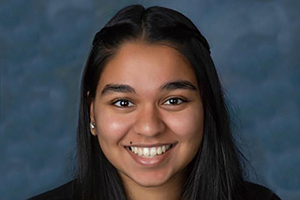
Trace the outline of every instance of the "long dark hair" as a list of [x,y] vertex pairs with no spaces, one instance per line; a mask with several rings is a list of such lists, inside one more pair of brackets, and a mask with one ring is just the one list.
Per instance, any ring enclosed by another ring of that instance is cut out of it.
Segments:
[[204,125],[204,136],[198,152],[187,168],[188,174],[187,181],[183,185],[182,199],[195,200],[222,200],[231,200],[240,199],[243,189],[243,170],[240,163],[241,154],[235,146],[230,127],[230,120],[221,85],[211,57],[208,43],[193,23],[186,17],[177,11],[157,6],[146,9],[140,5],[132,5],[121,10],[95,35],[92,48],[84,69],[81,86],[81,95],[77,142],[78,148],[77,156],[78,162],[78,175],[77,180],[80,187],[82,199],[126,200],[126,195],[122,181],[116,170],[106,158],[99,146],[97,138],[91,135],[89,125],[90,121],[89,108],[91,101],[95,96],[98,81],[107,62],[113,57],[120,46],[125,42],[139,40],[152,44],[163,44],[171,46],[181,52],[187,59],[193,67],[200,89],[205,114]]

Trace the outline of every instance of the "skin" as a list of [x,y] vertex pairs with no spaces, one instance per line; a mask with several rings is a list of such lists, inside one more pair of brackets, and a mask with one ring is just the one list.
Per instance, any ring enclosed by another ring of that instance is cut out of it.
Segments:
[[[91,123],[95,124],[95,128],[91,130],[92,134],[97,137],[101,148],[107,158],[117,169],[124,183],[127,194],[130,199],[179,199],[181,186],[185,178],[185,167],[192,161],[200,146],[203,135],[203,108],[196,77],[192,68],[183,55],[173,48],[166,45],[157,45],[140,42],[128,42],[121,46],[117,53],[106,65],[98,84],[95,97],[90,106],[90,115]],[[176,146],[171,149],[167,157],[158,166],[152,167],[142,166],[134,161],[125,146],[131,146],[130,142],[137,146],[167,143],[176,143]],[[177,88],[161,89],[167,83],[172,83],[177,81],[185,81],[191,83],[195,88]],[[131,90],[117,90],[107,89],[109,84],[128,85]]]

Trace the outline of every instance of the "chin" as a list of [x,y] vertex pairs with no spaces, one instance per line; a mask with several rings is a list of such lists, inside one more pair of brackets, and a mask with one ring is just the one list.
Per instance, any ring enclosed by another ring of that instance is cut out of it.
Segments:
[[167,181],[163,180],[159,180],[155,179],[151,180],[147,179],[149,180],[136,180],[132,179],[135,183],[142,187],[150,188],[153,187],[159,187],[164,185]]
[[173,174],[173,176],[171,172],[167,172],[163,171],[165,172],[147,172],[141,173],[135,174],[137,173],[131,174],[125,174],[127,180],[128,179],[129,179],[136,184],[142,187],[150,188],[153,187],[160,187],[172,182],[172,180],[179,176],[179,173]]

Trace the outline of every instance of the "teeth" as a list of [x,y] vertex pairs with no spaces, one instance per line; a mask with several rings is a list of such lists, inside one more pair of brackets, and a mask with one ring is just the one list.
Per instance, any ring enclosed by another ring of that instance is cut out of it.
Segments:
[[145,157],[149,157],[150,154],[149,149],[150,148],[143,148],[143,154]]
[[166,146],[162,146],[162,153],[165,153],[166,151]]
[[157,152],[155,147],[152,147],[150,150],[150,155],[151,157],[155,156]]
[[162,154],[162,148],[160,147],[157,148],[157,153],[158,155]]
[[137,147],[133,147],[133,151],[136,155],[138,152],[138,151]]
[[141,156],[143,155],[143,151],[142,148],[137,148],[138,150],[138,155]]
[[129,148],[131,151],[139,156],[145,157],[147,158],[151,158],[157,155],[160,155],[164,153],[169,150],[172,146],[171,144],[167,145],[164,145],[156,147],[147,148],[146,146],[145,148],[139,147],[132,147],[132,146]]

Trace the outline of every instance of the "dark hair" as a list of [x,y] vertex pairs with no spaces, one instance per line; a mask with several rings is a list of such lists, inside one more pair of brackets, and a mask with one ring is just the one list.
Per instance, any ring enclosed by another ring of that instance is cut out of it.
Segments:
[[78,164],[78,180],[82,194],[82,199],[93,199],[118,200],[127,199],[122,181],[116,170],[106,158],[99,146],[97,138],[91,135],[89,125],[90,121],[89,108],[91,101],[95,96],[97,85],[102,72],[106,64],[115,54],[122,44],[129,41],[142,41],[151,44],[165,44],[174,47],[185,56],[195,71],[202,99],[204,110],[204,136],[198,152],[187,168],[189,174],[186,182],[183,186],[182,199],[196,200],[218,200],[225,199],[232,200],[241,198],[243,187],[243,170],[240,163],[241,154],[235,146],[231,131],[229,114],[225,103],[221,85],[211,57],[208,43],[193,23],[186,17],[177,11],[157,6],[146,9],[140,5],[132,5],[121,10],[95,35],[92,48],[83,73],[81,88],[81,97],[77,140],[78,150],[77,154]]

